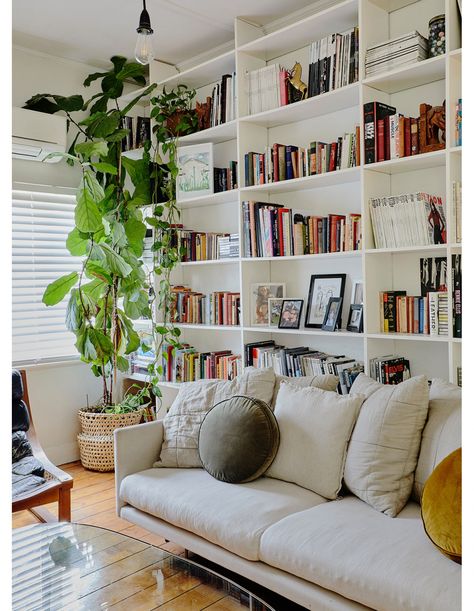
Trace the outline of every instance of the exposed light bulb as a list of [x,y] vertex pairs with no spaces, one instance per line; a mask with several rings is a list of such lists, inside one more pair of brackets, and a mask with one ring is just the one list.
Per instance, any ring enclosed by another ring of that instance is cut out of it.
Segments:
[[143,9],[140,15],[139,25],[137,29],[138,35],[135,50],[135,58],[140,64],[147,65],[152,61],[154,57],[152,38],[153,30],[151,26],[150,18],[147,10],[145,0],[143,0]]

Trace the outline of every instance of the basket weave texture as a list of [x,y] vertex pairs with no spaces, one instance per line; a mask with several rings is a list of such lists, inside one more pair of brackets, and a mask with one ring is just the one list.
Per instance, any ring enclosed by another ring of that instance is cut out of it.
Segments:
[[105,472],[114,470],[114,451],[113,432],[115,429],[137,424],[140,422],[143,415],[143,410],[139,410],[124,414],[113,414],[99,413],[83,410],[79,410],[79,418],[82,431],[78,436],[78,441],[80,452],[81,463],[85,468],[96,471]]

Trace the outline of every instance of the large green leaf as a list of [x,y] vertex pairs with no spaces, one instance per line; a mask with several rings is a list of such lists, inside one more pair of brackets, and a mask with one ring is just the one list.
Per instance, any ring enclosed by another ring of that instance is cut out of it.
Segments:
[[142,316],[146,316],[149,312],[148,296],[146,291],[138,291],[138,295],[135,293],[130,296],[125,295],[123,303],[125,314],[132,319],[135,320]]
[[117,55],[111,57],[110,60],[112,63],[114,67],[114,72],[116,73],[120,72],[120,71],[127,62],[127,61],[126,57]]
[[124,225],[121,222],[113,221],[110,226],[111,228],[111,234],[112,244],[114,249],[123,248],[127,243],[127,238]]
[[118,370],[122,372],[127,373],[129,370],[130,364],[128,360],[124,357],[119,355],[116,360]]
[[90,194],[94,200],[97,204],[103,200],[105,196],[105,192],[102,186],[98,181],[94,173],[88,170],[84,171],[84,185],[88,190]]
[[129,201],[129,205],[136,206],[142,206],[150,204],[151,202],[150,184],[148,180],[145,180],[137,185],[133,193],[132,199]]
[[92,137],[100,138],[104,138],[116,130],[121,119],[121,114],[115,110],[109,113],[103,112],[96,112],[85,119],[79,124],[86,125],[88,134]]
[[36,94],[27,100],[23,108],[33,110],[38,112],[42,112],[50,114],[54,114],[60,110],[59,106],[54,102],[50,99],[52,98],[51,94]]
[[75,227],[68,235],[66,242],[66,246],[72,256],[84,256],[87,252],[89,239],[87,234],[83,234]]
[[66,312],[66,318],[65,320],[67,329],[72,332],[76,332],[80,327],[83,321],[82,311],[78,303],[78,290],[72,288]]
[[99,278],[95,278],[95,279],[81,286],[81,292],[83,296],[86,300],[88,305],[95,305],[102,297],[107,289],[108,285]]
[[82,95],[74,95],[67,97],[56,95],[52,96],[60,110],[67,112],[79,111],[83,108],[84,102]]
[[113,281],[111,274],[106,270],[100,264],[95,261],[89,261],[86,266],[85,270],[86,274],[89,278],[93,277],[97,278],[101,280],[109,285],[112,285]]
[[127,157],[122,157],[122,164],[125,168],[130,177],[135,187],[145,180],[149,182],[150,177],[149,166],[143,159],[131,159]]
[[93,156],[106,157],[108,153],[108,147],[106,142],[102,141],[87,141],[76,144],[75,148],[75,152],[81,154],[85,158],[89,159]]
[[102,250],[105,256],[107,265],[111,272],[116,275],[122,277],[127,277],[132,270],[132,268],[119,253],[115,252],[108,243],[101,243],[99,246]]
[[92,73],[84,80],[83,85],[86,87],[90,86],[91,83],[96,80],[107,75],[109,73],[107,72],[94,72],[96,73]]
[[75,210],[75,225],[78,230],[85,233],[95,233],[102,225],[102,216],[95,200],[91,193],[89,188],[83,183],[83,187],[78,190],[76,197],[77,203]]
[[95,349],[97,354],[97,358],[101,359],[110,357],[113,352],[113,344],[110,338],[101,331],[97,329],[91,328],[89,331],[89,337]]
[[49,284],[44,293],[42,300],[45,305],[50,306],[55,305],[61,301],[76,283],[78,279],[78,272],[72,272],[59,278],[50,284]]
[[125,115],[137,104],[139,100],[145,96],[149,95],[157,86],[157,84],[153,83],[137,96],[122,110],[122,114]]
[[122,69],[116,75],[118,79],[123,80],[133,77],[143,77],[145,73],[145,66],[141,64],[133,62],[131,62],[124,65]]
[[112,175],[116,175],[118,174],[118,170],[116,167],[109,163],[105,162],[92,162],[92,164],[91,164],[94,168],[100,172],[105,173]]
[[119,142],[123,140],[123,138],[127,136],[130,130],[129,129],[121,128],[108,135],[105,139],[109,142],[113,143],[114,142]]
[[144,240],[146,233],[147,229],[145,224],[139,220],[135,218],[131,217],[125,223],[125,231],[130,247],[139,258],[142,255],[144,246]]

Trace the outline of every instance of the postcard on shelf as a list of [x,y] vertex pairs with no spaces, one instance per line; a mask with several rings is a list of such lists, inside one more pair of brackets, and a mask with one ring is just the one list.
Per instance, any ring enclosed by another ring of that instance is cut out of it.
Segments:
[[177,182],[177,200],[181,201],[189,199],[213,194],[213,146],[211,142],[202,144],[183,147],[178,147],[178,164],[179,170]]

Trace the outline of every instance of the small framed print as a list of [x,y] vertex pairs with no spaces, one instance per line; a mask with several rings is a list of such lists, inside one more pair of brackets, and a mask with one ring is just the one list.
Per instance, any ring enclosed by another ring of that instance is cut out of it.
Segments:
[[342,305],[342,300],[341,296],[336,298],[330,298],[327,307],[323,323],[321,329],[325,331],[330,331],[332,332],[336,330],[340,316]]
[[211,142],[202,144],[183,147],[179,147],[177,156],[178,166],[178,172],[176,192],[177,192],[177,201],[181,201],[197,197],[209,195],[213,193],[214,186],[213,181],[213,146]]
[[[346,274],[318,274],[311,276],[308,298],[306,309],[305,327],[310,328],[322,328],[330,298],[339,298],[343,299],[344,295],[345,282]],[[340,324],[340,319],[336,324]]]
[[268,300],[269,322],[269,326],[273,328],[278,328],[279,323],[282,304],[284,300],[283,298],[269,298]]
[[280,329],[298,329],[300,325],[300,321],[304,302],[302,299],[284,299],[282,302],[279,322],[277,327]]
[[352,291],[351,304],[363,304],[363,284],[362,280],[355,280],[353,283]]
[[268,302],[270,298],[284,298],[286,294],[286,285],[283,283],[256,283],[251,285],[250,298],[250,307],[251,305],[250,320],[252,326],[269,326],[269,304]]
[[363,330],[363,304],[351,304],[350,307],[348,320],[347,327],[347,331],[358,333],[361,333]]

